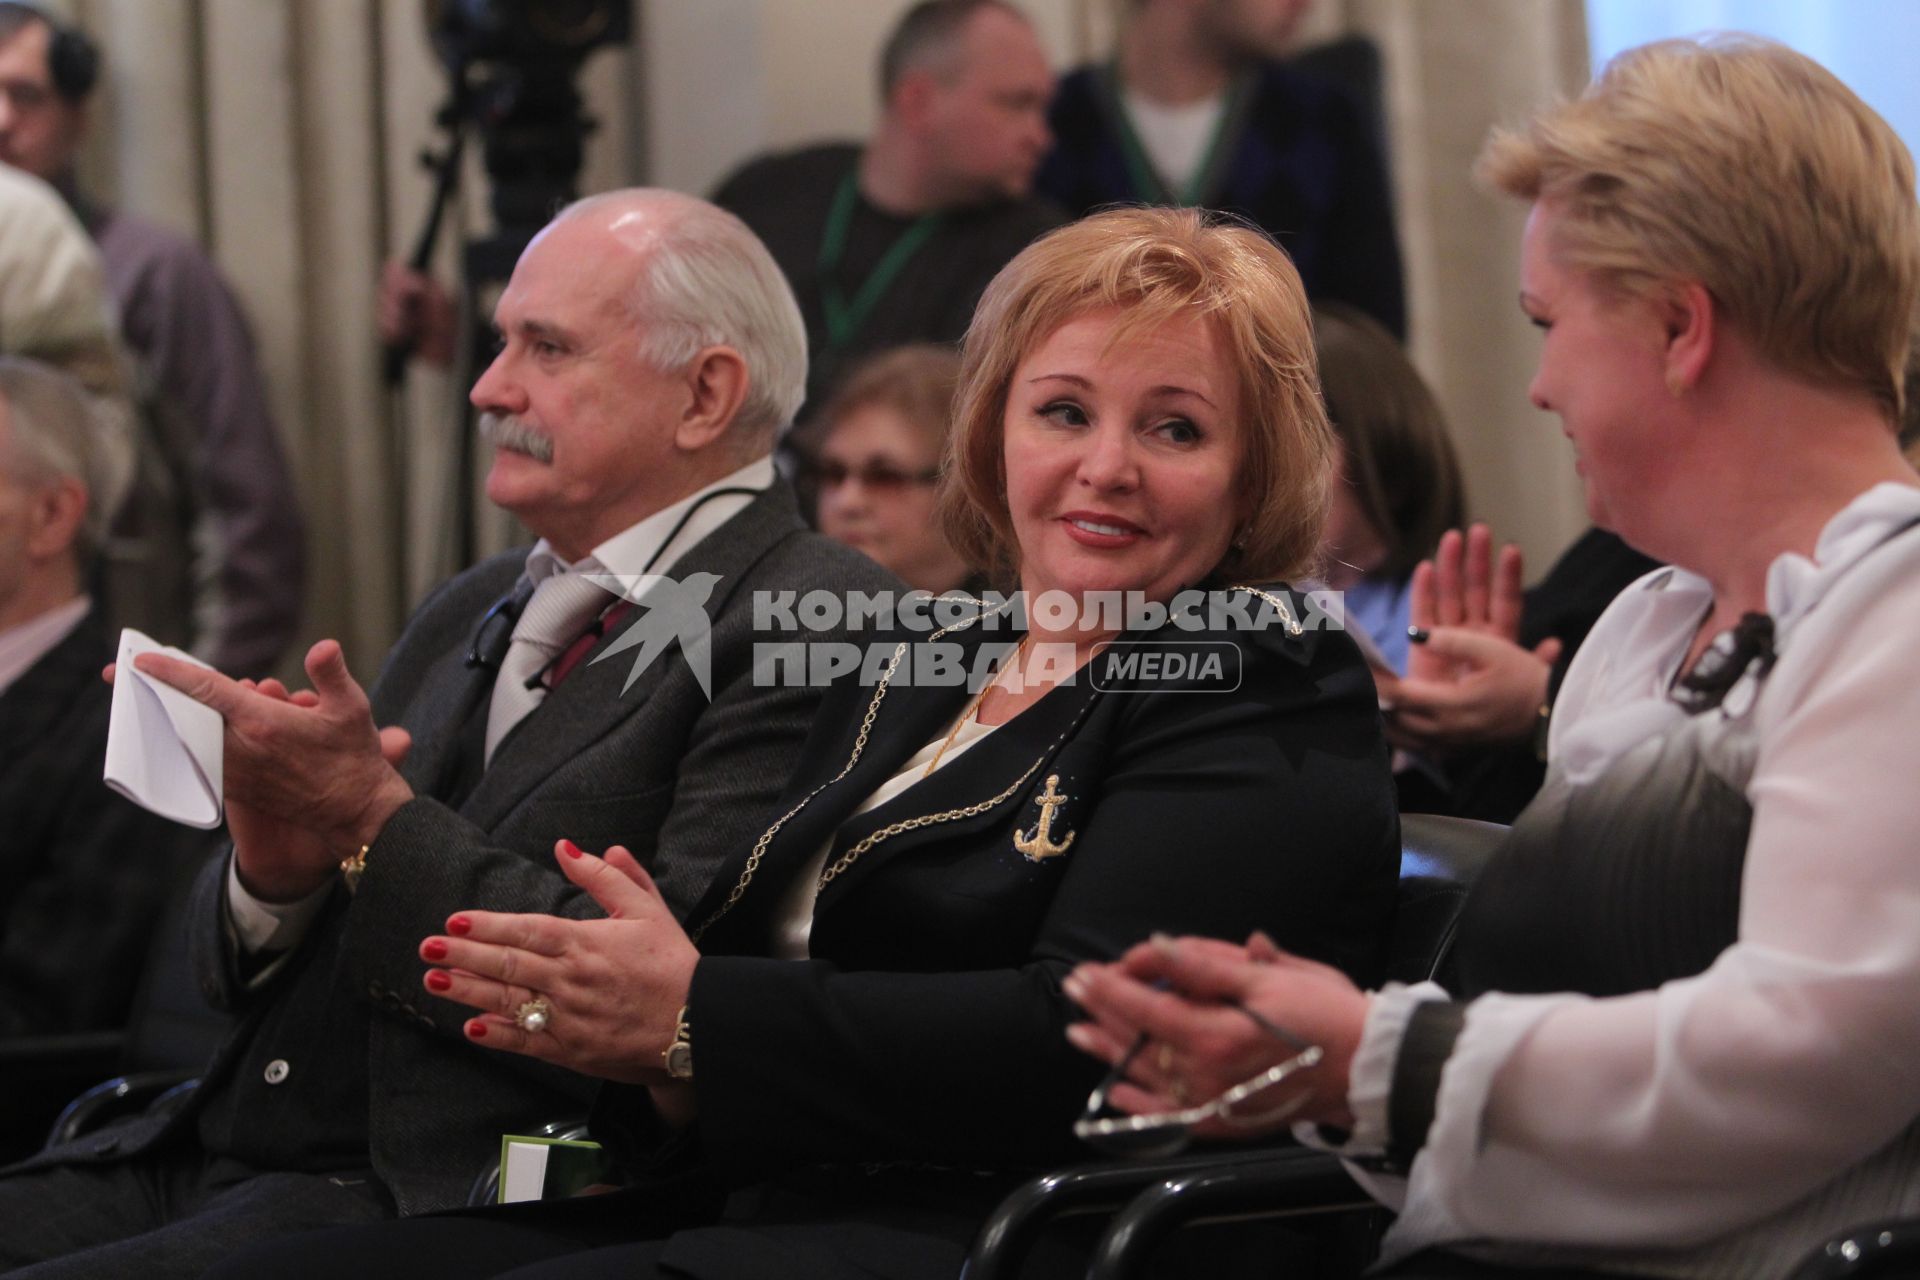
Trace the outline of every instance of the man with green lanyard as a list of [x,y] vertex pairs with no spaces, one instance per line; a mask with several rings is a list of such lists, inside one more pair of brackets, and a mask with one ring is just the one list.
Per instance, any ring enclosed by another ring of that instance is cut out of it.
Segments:
[[713,201],[736,214],[765,241],[798,296],[810,339],[808,402],[815,405],[848,366],[865,355],[909,342],[953,342],[962,335],[987,281],[1036,236],[1065,220],[1060,211],[1030,194],[1035,171],[1050,142],[1044,116],[1054,82],[1045,52],[1027,19],[1002,0],[924,0],[907,11],[884,46],[880,64],[881,119],[868,143],[817,146],[751,161],[721,184]]
[[1130,0],[1113,60],[1079,69],[1063,79],[1049,117],[1057,145],[1038,176],[1038,188],[1076,215],[1113,202],[1196,205],[1238,212],[1273,234],[1294,260],[1311,297],[1356,305],[1405,338],[1404,292],[1388,186],[1380,145],[1360,109],[1335,86],[1275,59],[1287,45],[1309,0]]

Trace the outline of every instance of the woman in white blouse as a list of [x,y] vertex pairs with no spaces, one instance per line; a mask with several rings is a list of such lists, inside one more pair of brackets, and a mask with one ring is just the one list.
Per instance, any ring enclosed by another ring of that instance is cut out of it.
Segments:
[[1912,160],[1887,125],[1830,74],[1798,53],[1748,36],[1657,43],[1621,55],[1580,98],[1489,140],[1478,167],[1485,182],[1533,204],[1522,247],[1520,305],[1545,334],[1531,399],[1556,415],[1574,448],[1592,520],[1673,567],[1648,575],[1614,602],[1578,656],[1554,709],[1550,780],[1474,893],[1461,929],[1459,985],[1360,991],[1338,974],[1269,945],[1159,939],[1110,966],[1082,966],[1066,987],[1092,1018],[1068,1033],[1084,1051],[1117,1062],[1135,1047],[1116,1104],[1146,1114],[1221,1092],[1293,1053],[1230,1006],[1241,1003],[1323,1046],[1325,1059],[1244,1105],[1363,1162],[1368,1185],[1401,1214],[1385,1245],[1392,1276],[1518,1275],[1530,1267],[1684,1277],[1781,1275],[1824,1236],[1863,1220],[1920,1212],[1920,687],[1911,653],[1920,629],[1920,482],[1896,448],[1904,366],[1920,277],[1920,219]]

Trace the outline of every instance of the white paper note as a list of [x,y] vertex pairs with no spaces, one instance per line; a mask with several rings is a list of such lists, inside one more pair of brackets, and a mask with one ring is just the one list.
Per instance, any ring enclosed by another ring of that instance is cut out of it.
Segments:
[[221,823],[223,812],[223,717],[217,712],[134,668],[133,659],[138,654],[156,652],[205,666],[189,654],[160,644],[130,627],[121,632],[103,779],[110,787],[150,811],[188,826],[209,830]]
[[539,1200],[543,1198],[550,1146],[540,1143],[507,1141],[505,1145],[499,1203],[514,1203]]

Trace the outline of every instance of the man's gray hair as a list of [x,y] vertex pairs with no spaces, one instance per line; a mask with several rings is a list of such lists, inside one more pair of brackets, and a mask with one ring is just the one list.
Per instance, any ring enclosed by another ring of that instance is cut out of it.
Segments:
[[134,464],[128,441],[97,414],[92,398],[75,379],[40,361],[14,356],[0,356],[0,401],[4,402],[9,431],[7,455],[0,459],[17,480],[29,484],[44,484],[71,477],[84,485],[88,494],[88,509],[81,536],[81,558],[85,560],[104,546],[108,528],[131,480]]
[[738,351],[747,366],[748,390],[736,424],[741,430],[770,439],[796,415],[805,397],[808,353],[805,325],[793,292],[765,245],[736,216],[695,197],[662,189],[636,188],[588,197],[562,210],[561,219],[611,206],[658,214],[644,222],[645,255],[631,307],[642,332],[641,357],[661,370],[680,371],[704,348],[723,345]]

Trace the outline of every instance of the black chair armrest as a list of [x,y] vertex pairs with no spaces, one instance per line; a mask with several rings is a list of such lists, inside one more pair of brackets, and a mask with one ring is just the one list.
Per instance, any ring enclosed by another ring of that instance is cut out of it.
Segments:
[[1353,1180],[1337,1157],[1320,1152],[1296,1148],[1264,1151],[1265,1159],[1220,1163],[1162,1178],[1138,1193],[1114,1219],[1102,1237],[1088,1272],[1088,1280],[1123,1280],[1144,1274],[1153,1250],[1168,1233],[1180,1227],[1213,1220],[1284,1217],[1379,1207]]
[[132,1074],[106,1081],[79,1095],[62,1110],[51,1129],[46,1144],[49,1148],[71,1142],[114,1121],[144,1110],[178,1107],[198,1083],[194,1073],[185,1069]]
[[1902,1280],[1920,1273],[1920,1219],[1906,1218],[1868,1223],[1832,1238],[1805,1257],[1790,1275],[1790,1280]]
[[23,1158],[39,1149],[56,1114],[83,1089],[126,1069],[124,1036],[118,1030],[63,1034],[16,1036],[0,1039],[0,1081],[5,1081],[5,1105],[0,1107],[0,1165]]
[[1267,1146],[1204,1149],[1160,1160],[1099,1162],[1050,1173],[1022,1184],[1002,1200],[977,1234],[961,1273],[965,1280],[1010,1280],[1017,1276],[1028,1249],[1051,1221],[1064,1216],[1115,1212],[1130,1202],[1141,1190],[1163,1180],[1179,1178],[1196,1172],[1265,1163],[1294,1149]]

